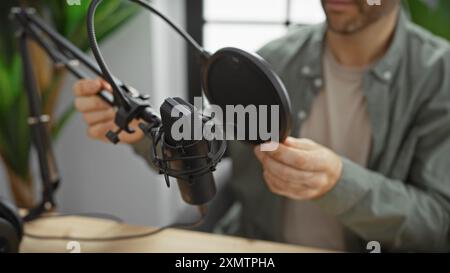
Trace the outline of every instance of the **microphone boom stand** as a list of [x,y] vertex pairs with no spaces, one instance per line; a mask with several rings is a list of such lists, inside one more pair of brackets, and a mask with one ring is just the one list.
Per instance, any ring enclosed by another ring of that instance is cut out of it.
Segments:
[[[42,114],[42,104],[40,94],[33,70],[29,49],[30,40],[36,42],[48,55],[57,66],[64,67],[79,79],[88,78],[87,74],[79,67],[81,63],[92,72],[100,77],[104,77],[99,67],[89,57],[61,35],[46,25],[40,18],[35,15],[35,10],[31,8],[13,8],[10,15],[19,24],[18,41],[23,67],[23,76],[25,84],[25,89],[28,100],[29,112],[28,120],[32,135],[33,145],[37,152],[42,183],[42,196],[38,205],[30,210],[24,218],[25,221],[31,221],[37,218],[43,213],[56,207],[54,194],[60,183],[60,177],[53,151],[51,138],[48,129],[49,116]],[[121,119],[119,114],[119,123],[123,124],[122,128],[127,127],[129,122],[134,118],[138,116],[152,126],[160,125],[159,115],[152,110],[148,101],[149,96],[141,95],[136,91],[115,78],[113,79],[121,88],[129,93],[127,97],[135,112],[132,118],[128,115]],[[108,104],[118,106],[118,112],[121,112],[121,105],[117,105],[111,94],[104,90],[97,95]],[[121,129],[114,133],[109,132],[108,136],[112,142],[117,143],[119,140],[117,136]]]

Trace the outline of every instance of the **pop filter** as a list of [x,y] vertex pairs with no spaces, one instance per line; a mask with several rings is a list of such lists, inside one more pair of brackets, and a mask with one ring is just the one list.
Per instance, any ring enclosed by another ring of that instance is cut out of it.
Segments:
[[[224,114],[227,109],[227,105],[235,107],[241,105],[244,107],[254,105],[258,111],[257,121],[250,119],[250,115],[246,115],[245,137],[244,141],[254,144],[260,144],[268,141],[267,137],[263,137],[260,130],[261,122],[265,123],[270,131],[271,129],[271,120],[273,112],[270,111],[274,105],[278,106],[278,130],[277,139],[269,139],[281,142],[289,135],[291,128],[291,106],[288,94],[282,82],[275,72],[271,69],[269,64],[259,55],[250,53],[237,48],[228,47],[219,50],[209,58],[208,58],[203,67],[202,84],[203,90],[210,103],[217,105],[222,109]],[[267,115],[261,115],[259,110],[262,106],[268,108]],[[251,137],[250,128],[257,129],[256,137]],[[234,133],[236,136],[236,127]]]

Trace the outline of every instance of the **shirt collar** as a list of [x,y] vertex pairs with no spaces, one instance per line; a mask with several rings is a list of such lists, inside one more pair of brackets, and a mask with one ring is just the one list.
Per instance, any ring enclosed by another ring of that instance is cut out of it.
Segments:
[[[396,69],[400,63],[402,52],[405,48],[406,42],[406,28],[407,18],[402,10],[399,15],[395,32],[391,43],[385,55],[373,65],[370,71],[376,75],[381,80],[385,82],[390,82]],[[327,27],[325,22],[315,26],[318,28],[313,33],[311,39],[311,47],[319,50],[310,50],[312,54],[308,54],[305,58],[301,73],[307,77],[314,77],[321,76],[322,74],[321,58],[324,50],[324,41],[326,29]]]
[[314,77],[321,76],[322,74],[321,58],[323,53],[324,47],[324,41],[326,29],[327,27],[325,21],[315,26],[316,30],[312,32],[311,43],[310,45],[313,50],[310,50],[308,54],[304,58],[304,64],[301,69],[301,74],[306,77]]
[[385,55],[375,64],[371,70],[381,80],[386,82],[390,82],[392,78],[397,67],[398,67],[401,60],[402,54],[406,47],[407,32],[406,29],[407,20],[406,16],[402,10],[399,15],[397,24],[396,28],[391,44],[388,49]]

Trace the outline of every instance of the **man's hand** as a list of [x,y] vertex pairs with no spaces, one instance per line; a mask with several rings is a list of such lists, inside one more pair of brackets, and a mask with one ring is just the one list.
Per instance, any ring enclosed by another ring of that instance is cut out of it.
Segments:
[[277,150],[265,152],[260,151],[260,146],[255,146],[255,152],[256,156],[263,166],[265,181],[272,192],[292,199],[303,200],[309,200],[317,198],[323,195],[332,189],[340,178],[342,170],[342,159],[332,151],[308,139],[298,139],[289,137],[284,143],[280,143]]
[[[106,90],[111,92],[111,87],[107,82],[100,79],[92,80],[88,80],[80,80],[73,86],[74,93],[76,97],[75,104],[76,109],[83,114],[83,118],[88,126],[87,133],[91,138],[104,141],[108,141],[105,135],[110,130],[115,131],[117,127],[114,122],[115,113],[115,109],[100,98],[96,94],[102,90]],[[121,142],[130,144],[138,141],[143,138],[143,133],[138,127],[139,122],[136,120],[129,125],[136,131],[132,135],[125,132],[120,133],[119,136]]]

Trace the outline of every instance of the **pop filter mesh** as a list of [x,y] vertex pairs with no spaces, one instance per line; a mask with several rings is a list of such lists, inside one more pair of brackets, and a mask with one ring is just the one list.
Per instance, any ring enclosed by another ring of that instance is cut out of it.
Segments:
[[[283,140],[289,134],[291,114],[290,111],[290,102],[283,85],[275,73],[271,70],[266,62],[260,57],[235,48],[225,48],[217,52],[211,58],[206,66],[204,71],[203,86],[205,93],[212,104],[218,105],[223,109],[225,118],[225,109],[226,105],[242,105],[246,107],[250,105],[254,105],[259,114],[260,106],[267,105],[267,120],[268,132],[272,132],[271,123],[271,105],[279,105],[279,125],[278,140]],[[262,116],[257,114],[257,122],[256,127],[258,131],[256,139],[251,139],[249,130],[251,126],[248,125],[256,120],[249,120],[250,116],[248,113],[245,119],[246,127],[245,140],[249,142],[258,144],[266,141],[260,138],[259,132],[259,120]],[[235,120],[238,118],[235,114]]]

